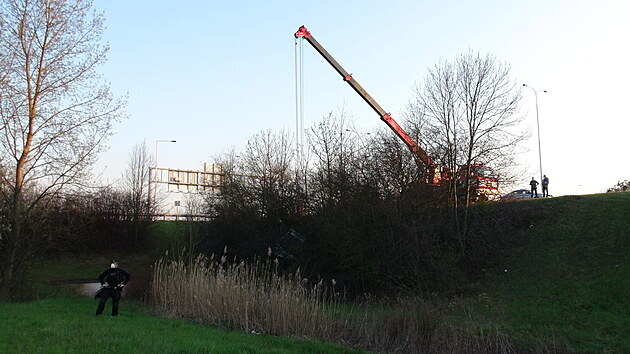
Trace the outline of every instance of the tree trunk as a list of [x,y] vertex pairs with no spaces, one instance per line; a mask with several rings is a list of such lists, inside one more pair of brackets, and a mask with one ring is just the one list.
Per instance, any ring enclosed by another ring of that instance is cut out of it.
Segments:
[[0,301],[6,301],[10,300],[12,290],[14,281],[14,275],[17,268],[16,260],[17,258],[17,252],[19,248],[19,240],[21,232],[21,223],[19,215],[15,215],[11,232],[11,239],[6,242],[8,259],[2,260],[3,264],[2,282],[0,284]]

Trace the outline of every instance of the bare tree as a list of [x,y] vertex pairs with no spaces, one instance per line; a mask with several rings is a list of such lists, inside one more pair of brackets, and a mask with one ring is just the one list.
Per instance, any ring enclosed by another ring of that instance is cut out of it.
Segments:
[[[457,98],[457,78],[453,65],[447,62],[436,66],[430,71],[425,80],[424,87],[415,87],[416,102],[412,103],[407,114],[407,122],[412,128],[412,133],[429,154],[435,161],[439,161],[442,166],[446,166],[451,171],[457,171],[461,146],[460,129],[458,129],[458,115],[461,110],[461,103]],[[449,197],[457,204],[456,181],[451,181],[449,188]]]
[[224,178],[219,196],[214,200],[207,200],[209,207],[216,209],[211,213],[234,214],[248,215],[254,217],[262,217],[279,218],[297,213],[303,201],[302,184],[298,181],[296,168],[295,153],[290,135],[284,132],[276,133],[265,131],[257,134],[248,140],[246,147],[241,152],[231,151],[218,158],[224,173]]
[[204,211],[207,207],[203,195],[189,193],[184,196],[184,204],[186,212],[186,233],[184,237],[186,251],[191,258],[197,255],[197,251],[201,238],[201,231],[203,223],[199,222],[203,220],[200,215],[204,214]]
[[520,143],[529,136],[526,132],[518,130],[523,118],[517,114],[521,93],[514,81],[510,77],[510,67],[489,55],[483,56],[469,52],[458,56],[453,63],[445,62],[437,65],[430,70],[423,85],[415,88],[415,101],[410,104],[407,119],[423,142],[434,155],[436,160],[455,171],[459,168],[466,173],[463,186],[466,206],[470,200],[470,181],[471,165],[481,163],[492,165],[504,179],[510,176],[510,167],[515,164],[514,158]]
[[[469,53],[458,57],[456,61],[458,76],[458,92],[464,109],[465,125],[464,165],[469,167],[476,161],[483,160],[489,164],[497,163],[500,168],[505,167],[506,160],[514,157],[514,148],[529,135],[513,130],[520,124],[523,117],[516,114],[521,97],[521,92],[509,76],[510,68],[506,64],[498,62],[494,57],[487,55],[483,57]],[[470,170],[465,180],[466,204],[470,199]]]
[[208,210],[208,214],[215,216],[222,214],[238,214],[242,212],[245,214],[255,214],[254,198],[247,187],[245,179],[252,177],[247,176],[241,156],[234,148],[215,158],[217,163],[221,165],[224,176],[221,185],[219,196],[215,198],[212,194],[206,194],[205,199]]
[[108,47],[100,43],[104,22],[104,15],[92,12],[92,0],[4,0],[0,5],[0,81],[0,118],[1,122],[0,149],[7,174],[2,176],[2,183],[11,187],[2,189],[2,202],[8,204],[11,231],[4,236],[0,248],[3,254],[0,276],[0,298],[6,298],[13,282],[17,259],[30,249],[25,226],[26,222],[33,222],[31,215],[41,203],[64,186],[78,181],[86,175],[86,169],[93,161],[111,132],[111,123],[120,116],[124,102],[113,98],[107,84],[103,83],[95,68],[105,60]]
[[382,192],[383,196],[398,198],[411,187],[417,185],[417,182],[423,180],[415,160],[408,149],[397,136],[392,135],[389,129],[382,129],[369,141],[371,142],[369,150],[373,150],[373,155],[370,165],[360,169],[368,173],[370,168],[376,171],[377,175],[373,183],[379,184],[379,188]]
[[314,195],[310,196],[314,199],[315,204],[321,207],[337,203],[343,198],[343,194],[347,191],[352,158],[358,151],[356,143],[357,135],[349,130],[350,125],[347,112],[343,108],[335,113],[331,112],[322,118],[322,121],[312,126],[308,134],[309,147],[314,159],[312,167],[315,174],[312,178]]
[[248,141],[243,158],[244,168],[252,178],[246,179],[250,187],[259,208],[260,215],[267,216],[281,216],[295,213],[298,207],[296,200],[297,184],[294,177],[295,153],[289,133],[282,132],[275,134],[270,131],[258,133]]
[[153,159],[147,147],[146,142],[134,145],[130,153],[127,166],[123,174],[122,184],[125,192],[128,196],[130,204],[128,212],[133,226],[133,230],[134,246],[138,247],[138,239],[144,225],[151,220],[151,215],[153,215],[153,205],[150,204],[149,190],[150,182],[150,168],[153,164]]

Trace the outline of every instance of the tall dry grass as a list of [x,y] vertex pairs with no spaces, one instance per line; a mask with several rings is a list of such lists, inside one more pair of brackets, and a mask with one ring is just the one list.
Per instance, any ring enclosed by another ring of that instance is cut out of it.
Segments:
[[[395,304],[359,310],[358,306],[342,304],[340,296],[334,292],[334,280],[325,285],[323,281],[312,282],[301,277],[299,273],[285,276],[279,275],[273,262],[226,262],[225,256],[219,259],[199,257],[188,261],[160,260],[155,264],[151,289],[152,303],[156,310],[164,316],[185,318],[206,324],[242,331],[322,340],[379,352],[431,353],[510,353],[518,351],[499,330],[481,330],[477,328],[489,328],[487,324],[476,326],[457,324],[448,324],[433,304],[417,299],[402,300]],[[536,352],[548,352],[547,347],[541,346]]]
[[273,262],[255,262],[251,264],[243,261],[228,264],[224,256],[219,260],[199,256],[190,262],[161,260],[156,263],[151,287],[153,304],[164,315],[195,319],[220,327],[243,330],[248,332],[307,337],[315,337],[328,336],[334,329],[329,325],[333,322],[335,301],[332,294],[328,295],[321,281],[313,283],[301,277],[299,273],[284,277],[279,275]]

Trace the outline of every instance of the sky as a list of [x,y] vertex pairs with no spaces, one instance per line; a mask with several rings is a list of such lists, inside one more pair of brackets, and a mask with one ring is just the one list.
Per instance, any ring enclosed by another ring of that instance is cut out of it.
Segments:
[[[241,149],[254,134],[269,130],[295,134],[295,31],[304,24],[314,36],[384,109],[400,122],[416,85],[421,84],[431,67],[470,51],[492,55],[511,66],[511,78],[520,85],[524,83],[536,89],[543,172],[550,178],[549,192],[553,195],[601,193],[621,180],[630,179],[630,164],[627,157],[630,126],[628,108],[630,89],[630,2],[623,0],[440,1],[410,0],[372,1],[229,1],[95,0],[95,10],[105,13],[107,27],[103,38],[111,47],[106,64],[99,69],[117,96],[128,95],[127,119],[115,124],[109,150],[101,155],[93,171],[106,183],[121,177],[132,147],[144,141],[153,155],[157,146],[159,167],[200,171],[204,165],[232,148]],[[342,107],[351,114],[357,130],[373,131],[385,124],[314,49],[304,43],[304,127],[317,123],[325,115]],[[540,179],[535,95],[531,89],[524,88],[520,113],[533,133],[517,163],[527,171],[517,188],[526,188],[532,175]],[[176,140],[176,143],[155,143],[159,140]]]

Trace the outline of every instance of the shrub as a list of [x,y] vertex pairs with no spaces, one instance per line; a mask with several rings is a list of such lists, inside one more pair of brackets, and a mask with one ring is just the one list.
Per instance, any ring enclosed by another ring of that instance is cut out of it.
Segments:
[[626,180],[622,181],[618,181],[616,185],[612,187],[607,190],[607,193],[616,192],[626,191],[630,191],[630,180]]

